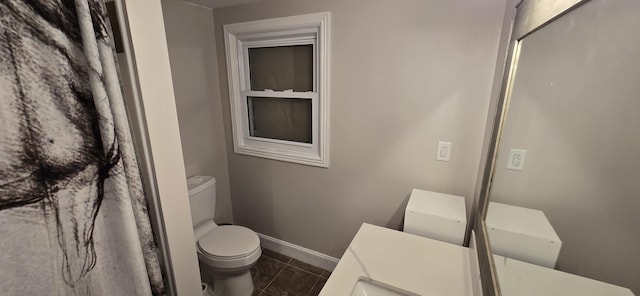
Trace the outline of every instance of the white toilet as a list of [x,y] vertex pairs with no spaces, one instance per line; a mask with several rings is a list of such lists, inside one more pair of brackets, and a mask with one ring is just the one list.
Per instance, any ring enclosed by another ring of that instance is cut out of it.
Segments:
[[215,178],[208,176],[195,176],[187,179],[192,220],[196,242],[197,254],[200,262],[209,273],[213,274],[214,281],[213,294],[217,296],[248,296],[252,295],[254,288],[251,276],[250,269],[256,262],[261,255],[260,241],[256,233],[250,229],[240,226],[219,226],[214,222],[216,195]]

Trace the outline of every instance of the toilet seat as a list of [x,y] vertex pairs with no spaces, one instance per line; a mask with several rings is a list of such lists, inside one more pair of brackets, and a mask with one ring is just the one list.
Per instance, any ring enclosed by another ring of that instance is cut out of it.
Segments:
[[222,268],[238,268],[253,264],[261,256],[260,241],[256,233],[246,227],[231,225],[226,225],[215,228],[198,241],[198,249],[200,257],[213,267]]

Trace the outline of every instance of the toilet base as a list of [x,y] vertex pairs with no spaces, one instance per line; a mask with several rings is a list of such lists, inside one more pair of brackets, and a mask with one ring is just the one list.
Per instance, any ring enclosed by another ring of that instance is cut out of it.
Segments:
[[223,274],[214,274],[214,283],[213,296],[251,296],[254,290],[254,287],[250,271],[248,268],[245,272],[232,274],[233,275]]

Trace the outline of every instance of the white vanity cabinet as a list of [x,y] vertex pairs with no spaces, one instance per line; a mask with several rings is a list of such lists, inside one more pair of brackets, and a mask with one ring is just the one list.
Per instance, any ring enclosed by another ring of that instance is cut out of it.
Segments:
[[466,228],[467,227],[465,197],[417,189],[413,189],[406,207],[405,212],[404,227],[403,231],[409,233],[459,245],[463,245]]

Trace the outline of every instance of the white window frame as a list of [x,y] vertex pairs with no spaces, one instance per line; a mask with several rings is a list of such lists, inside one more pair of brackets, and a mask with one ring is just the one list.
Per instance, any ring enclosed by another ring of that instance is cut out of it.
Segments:
[[[233,137],[235,153],[326,168],[329,164],[329,35],[330,12],[318,13],[224,25],[226,48],[227,66]],[[257,90],[251,90],[248,57],[248,48],[299,45],[307,45],[312,44],[314,49],[313,55],[314,59],[313,70],[314,80],[312,92],[296,92]],[[254,137],[250,133],[248,105],[248,97],[294,98],[312,100],[312,144],[291,141]]]

